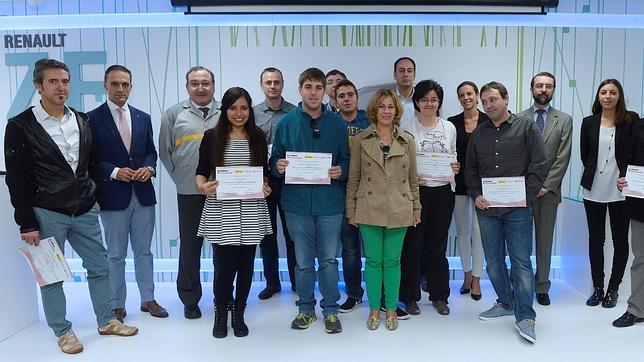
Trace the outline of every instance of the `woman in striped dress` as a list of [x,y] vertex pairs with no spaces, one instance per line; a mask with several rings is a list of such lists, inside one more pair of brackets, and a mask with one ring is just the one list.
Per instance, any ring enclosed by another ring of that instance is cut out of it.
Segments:
[[[248,328],[244,321],[244,313],[253,275],[256,245],[268,234],[272,233],[269,215],[265,198],[236,200],[217,200],[218,181],[214,177],[216,167],[245,166],[262,166],[264,171],[264,183],[263,190],[264,198],[272,192],[268,186],[267,147],[265,135],[255,124],[251,97],[244,88],[234,87],[227,90],[221,100],[221,115],[215,127],[205,132],[200,148],[196,179],[197,189],[207,197],[203,210],[197,234],[204,237],[213,244],[217,268],[215,284],[215,320],[213,330],[213,337],[222,338],[227,335],[228,310],[232,309],[232,319],[231,323],[235,336],[240,337],[248,335]],[[235,276],[236,282],[234,300],[232,294]]]

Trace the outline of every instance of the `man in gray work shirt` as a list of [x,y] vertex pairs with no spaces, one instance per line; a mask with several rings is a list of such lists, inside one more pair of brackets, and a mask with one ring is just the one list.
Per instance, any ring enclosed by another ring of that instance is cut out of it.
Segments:
[[[487,266],[486,270],[498,297],[497,302],[492,308],[479,314],[480,320],[489,320],[515,315],[516,326],[521,336],[532,343],[536,341],[534,329],[536,314],[532,306],[535,285],[531,262],[533,217],[532,203],[536,198],[547,174],[546,152],[542,137],[533,120],[527,117],[510,114],[507,110],[509,99],[506,87],[499,82],[492,82],[482,86],[480,96],[485,112],[491,120],[478,126],[470,139],[466,157],[465,178],[469,195],[475,202]],[[481,179],[491,177],[516,177],[521,176],[525,177],[526,207],[490,207],[490,202],[483,196]],[[506,249],[511,261],[511,276],[508,272],[505,262]]]
[[[206,130],[214,127],[219,119],[220,111],[220,103],[214,100],[215,80],[213,72],[202,66],[193,66],[186,74],[186,88],[189,98],[167,109],[162,116],[159,137],[159,157],[176,186],[180,241],[177,280],[177,292],[184,306],[184,317],[188,319],[199,319],[202,314],[198,304],[202,295],[200,272],[203,237],[197,236],[199,222],[206,196],[197,191],[195,179],[201,141]],[[216,267],[213,254],[213,281],[216,280]]]
[[[260,245],[266,283],[266,287],[259,294],[259,299],[265,300],[281,290],[281,284],[279,276],[279,254],[277,240],[277,211],[279,211],[282,228],[286,245],[288,270],[291,283],[291,289],[295,291],[295,282],[294,269],[296,264],[294,250],[293,241],[288,233],[284,212],[280,204],[281,193],[283,178],[276,178],[271,174],[268,179],[272,192],[267,200],[273,233],[266,236]],[[260,73],[260,86],[265,95],[265,101],[253,107],[256,125],[263,130],[266,135],[270,151],[278,121],[286,114],[296,107],[282,98],[282,93],[284,84],[282,72],[278,69],[273,67],[268,67]]]

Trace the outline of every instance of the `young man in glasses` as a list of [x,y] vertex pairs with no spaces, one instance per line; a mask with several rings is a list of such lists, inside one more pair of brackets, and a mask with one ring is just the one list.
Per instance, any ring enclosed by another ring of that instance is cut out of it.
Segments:
[[318,258],[318,271],[320,290],[322,297],[321,304],[326,333],[338,333],[342,330],[340,321],[337,317],[340,294],[338,288],[338,264],[336,256],[340,240],[340,231],[344,209],[345,183],[348,168],[349,154],[346,123],[336,114],[325,109],[322,103],[325,86],[325,75],[319,68],[309,68],[299,76],[299,91],[302,100],[296,109],[284,116],[278,124],[273,141],[272,154],[270,161],[271,172],[278,177],[282,177],[285,173],[289,163],[286,159],[286,151],[332,153],[332,165],[327,171],[331,183],[327,185],[301,184],[284,183],[281,201],[290,234],[294,241],[296,258],[296,267],[295,271],[298,314],[291,324],[292,329],[307,329],[316,319],[314,289],[316,280],[315,259]]

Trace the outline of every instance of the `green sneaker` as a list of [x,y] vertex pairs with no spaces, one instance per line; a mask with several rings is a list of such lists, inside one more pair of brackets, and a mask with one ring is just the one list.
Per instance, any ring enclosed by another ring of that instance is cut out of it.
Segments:
[[293,329],[307,329],[311,324],[317,320],[316,314],[312,313],[304,313],[300,312],[300,314],[299,312],[293,321],[292,320],[291,327]]
[[336,314],[330,314],[324,317],[325,331],[325,332],[331,334],[339,333],[342,331],[342,327],[340,321],[337,316]]

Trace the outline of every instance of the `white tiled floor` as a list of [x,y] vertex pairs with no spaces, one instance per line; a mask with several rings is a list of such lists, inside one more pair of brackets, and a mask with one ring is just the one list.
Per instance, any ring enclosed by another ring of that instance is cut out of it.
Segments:
[[[492,305],[495,296],[489,282],[483,283],[483,300],[476,302],[465,296],[453,294],[450,299],[451,316],[439,316],[425,298],[421,303],[422,315],[400,323],[399,331],[389,332],[383,326],[373,333],[364,326],[369,308],[365,305],[348,314],[340,315],[344,331],[337,335],[325,335],[321,318],[306,331],[291,330],[289,325],[296,312],[294,296],[286,282],[282,293],[266,301],[259,301],[256,296],[263,286],[258,283],[253,286],[246,318],[251,334],[245,338],[235,338],[231,330],[228,338],[214,339],[211,335],[213,317],[211,285],[205,284],[201,307],[204,314],[200,320],[185,320],[173,283],[158,283],[156,293],[158,301],[169,310],[169,319],[156,319],[138,311],[138,294],[135,284],[128,284],[129,295],[127,323],[141,327],[141,333],[129,338],[97,335],[86,283],[66,283],[68,317],[74,324],[74,328],[86,351],[73,357],[59,351],[55,338],[43,320],[0,343],[0,361],[194,361],[298,361],[495,361],[636,361],[642,358],[641,345],[644,341],[644,323],[630,328],[618,329],[611,326],[611,321],[626,311],[625,297],[613,310],[584,306],[585,296],[560,281],[554,281],[551,293],[552,305],[546,308],[535,304],[537,315],[537,344],[531,345],[518,336],[511,319],[484,322],[477,319],[477,314]],[[453,293],[458,293],[459,280],[451,284]]]

